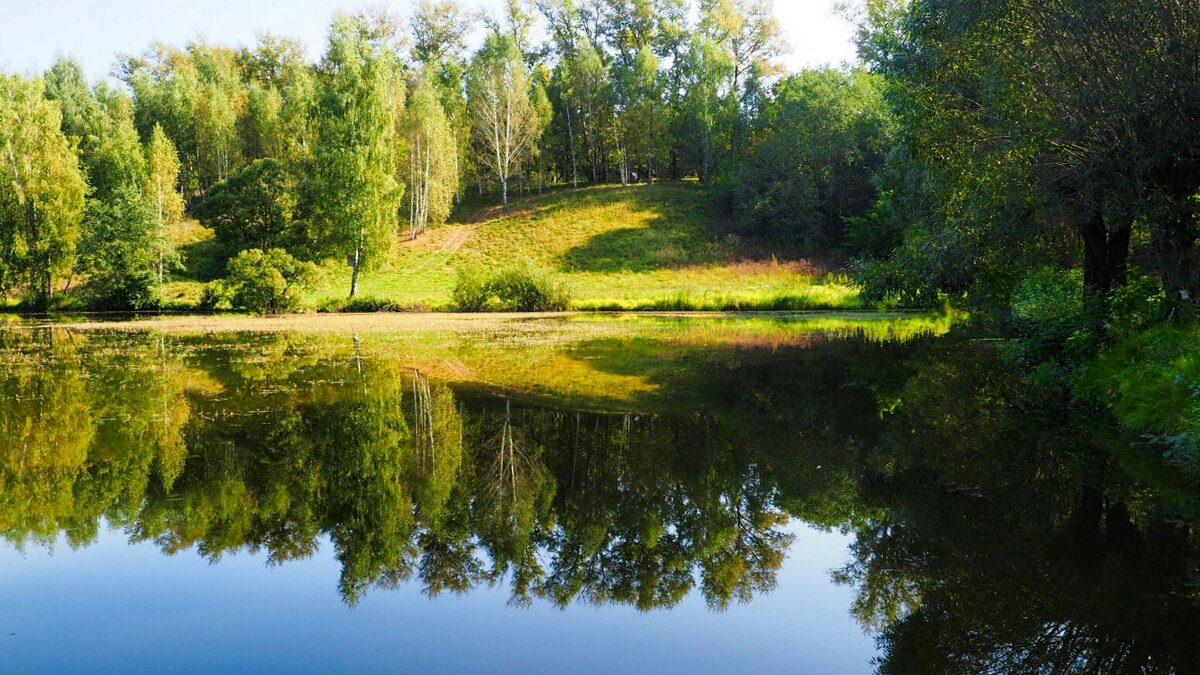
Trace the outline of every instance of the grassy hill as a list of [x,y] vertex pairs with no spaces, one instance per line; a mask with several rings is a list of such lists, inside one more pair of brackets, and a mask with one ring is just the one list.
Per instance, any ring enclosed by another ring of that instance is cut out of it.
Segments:
[[[578,309],[844,309],[858,306],[857,293],[844,280],[805,260],[776,260],[769,251],[733,236],[699,186],[669,184],[652,186],[609,186],[560,190],[515,199],[506,212],[495,206],[464,210],[450,223],[431,229],[416,240],[399,242],[394,258],[380,268],[368,270],[360,280],[359,294],[404,306],[448,309],[458,270],[487,272],[522,266],[566,284]],[[331,262],[323,268],[321,281],[306,298],[315,307],[344,298],[349,290],[349,269]],[[168,300],[185,303],[199,296],[199,282],[177,280],[167,290]],[[192,233],[187,249],[192,252],[189,268],[203,268],[206,241]]]

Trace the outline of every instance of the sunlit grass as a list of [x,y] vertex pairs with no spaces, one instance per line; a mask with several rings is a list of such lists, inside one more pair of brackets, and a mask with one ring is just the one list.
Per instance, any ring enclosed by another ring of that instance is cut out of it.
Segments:
[[[778,260],[760,246],[728,234],[720,216],[699,187],[682,185],[665,185],[652,187],[602,187],[559,191],[516,199],[507,214],[493,207],[466,214],[465,221],[434,228],[413,242],[401,242],[392,261],[361,276],[359,293],[389,301],[402,308],[450,310],[452,290],[458,270],[494,270],[522,266],[565,283],[572,293],[575,308],[589,310],[687,310],[738,311],[860,308],[857,291],[849,282],[800,260]],[[349,289],[349,268],[328,262],[318,285],[305,298],[315,308],[346,297]],[[180,296],[199,296],[199,288],[179,284],[174,291]]]

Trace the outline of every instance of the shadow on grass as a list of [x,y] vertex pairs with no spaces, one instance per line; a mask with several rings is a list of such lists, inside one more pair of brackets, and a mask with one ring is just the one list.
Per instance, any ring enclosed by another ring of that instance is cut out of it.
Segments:
[[770,260],[770,254],[750,246],[730,233],[719,210],[699,187],[665,184],[651,187],[641,186],[593,191],[580,197],[572,203],[600,208],[620,204],[626,205],[637,213],[645,225],[612,230],[592,237],[584,244],[568,250],[561,256],[560,265],[564,272],[651,272],[657,270],[728,263],[741,260]]
[[208,282],[225,276],[225,268],[228,257],[225,253],[223,248],[216,239],[204,239],[180,246],[179,251],[183,260],[183,268],[175,271],[171,276],[174,280]]

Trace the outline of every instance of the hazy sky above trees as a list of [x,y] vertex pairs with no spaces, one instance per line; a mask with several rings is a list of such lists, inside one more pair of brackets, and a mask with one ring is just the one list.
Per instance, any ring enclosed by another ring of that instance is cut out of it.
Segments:
[[[5,8],[0,28],[0,69],[24,73],[49,67],[58,53],[79,57],[92,79],[108,75],[118,52],[140,51],[155,40],[180,45],[199,35],[222,44],[252,43],[255,33],[263,30],[304,40],[314,60],[323,49],[330,20],[337,10],[349,11],[381,3],[406,17],[411,13],[411,0],[390,0],[384,3],[350,0],[139,0],[55,0],[51,2],[21,2]],[[790,70],[853,59],[852,28],[832,11],[836,0],[776,0],[776,12],[791,50],[784,60]],[[464,4],[499,9],[500,0],[465,0]]]

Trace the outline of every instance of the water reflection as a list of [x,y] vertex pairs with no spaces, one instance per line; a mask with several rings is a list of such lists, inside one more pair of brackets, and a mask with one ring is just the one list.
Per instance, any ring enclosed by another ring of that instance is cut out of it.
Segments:
[[[0,535],[17,546],[48,545],[63,534],[73,547],[91,543],[105,520],[168,554],[194,549],[213,562],[234,551],[264,551],[274,565],[309,557],[327,536],[341,565],[338,592],[351,605],[373,590],[415,583],[430,596],[501,584],[514,604],[625,604],[644,610],[673,607],[694,591],[717,611],[771,591],[792,541],[789,518],[854,534],[850,561],[833,576],[856,589],[855,616],[879,638],[881,672],[1179,672],[1200,664],[1200,649],[1191,634],[1200,623],[1195,491],[1103,423],[1025,390],[988,345],[950,338],[886,343],[813,337],[767,347],[749,338],[718,346],[700,341],[591,337],[548,347],[557,363],[583,364],[607,387],[588,397],[586,383],[572,382],[574,398],[557,395],[563,372],[550,369],[516,389],[488,368],[509,372],[526,347],[474,345],[465,353],[429,359],[369,337],[284,334],[170,335],[146,332],[75,332],[59,329],[0,332],[6,376],[0,388]],[[615,394],[610,385],[636,375],[637,384]],[[471,373],[457,379],[427,376],[450,369]]]

